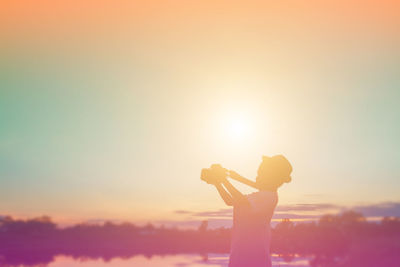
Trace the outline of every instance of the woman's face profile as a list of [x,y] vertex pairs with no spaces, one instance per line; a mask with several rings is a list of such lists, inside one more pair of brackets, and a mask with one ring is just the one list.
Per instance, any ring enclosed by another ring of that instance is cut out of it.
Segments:
[[262,163],[258,169],[256,179],[256,183],[266,183],[266,182],[268,179],[268,169],[264,167]]

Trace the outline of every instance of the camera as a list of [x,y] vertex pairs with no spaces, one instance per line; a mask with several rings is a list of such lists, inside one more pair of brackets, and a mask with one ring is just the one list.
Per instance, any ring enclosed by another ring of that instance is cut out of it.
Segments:
[[215,184],[219,182],[222,182],[228,175],[228,170],[224,168],[219,164],[212,164],[210,168],[206,168],[202,169],[201,174],[201,180],[202,180],[210,184]]

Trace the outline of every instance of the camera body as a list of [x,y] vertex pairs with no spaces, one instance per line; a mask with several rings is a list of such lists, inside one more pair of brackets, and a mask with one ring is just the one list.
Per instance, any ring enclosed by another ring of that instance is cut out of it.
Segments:
[[206,168],[202,169],[201,174],[201,180],[202,180],[210,184],[215,184],[223,181],[228,175],[228,170],[224,168],[219,164],[212,164],[210,168]]

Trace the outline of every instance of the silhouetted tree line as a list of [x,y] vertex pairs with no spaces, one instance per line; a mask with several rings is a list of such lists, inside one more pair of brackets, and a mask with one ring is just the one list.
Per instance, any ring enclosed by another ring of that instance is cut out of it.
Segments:
[[[48,217],[43,217],[25,220],[17,220],[10,217],[0,218],[0,266],[36,265],[41,264],[45,265],[53,260],[54,256],[62,254],[76,258],[88,258],[110,260],[115,257],[129,258],[138,254],[146,255],[150,257],[155,254],[199,253],[229,253],[230,228],[208,229],[206,221],[202,222],[197,230],[184,230],[175,228],[155,227],[150,224],[141,227],[130,223],[117,224],[109,222],[100,225],[86,224],[80,224],[65,228],[60,228]],[[272,229],[271,252],[282,255],[286,261],[290,261],[296,254],[312,258],[310,265],[315,266],[400,266],[400,218],[385,217],[379,222],[368,222],[362,214],[350,211],[337,215],[325,215],[315,222],[294,223],[288,219],[284,219]]]

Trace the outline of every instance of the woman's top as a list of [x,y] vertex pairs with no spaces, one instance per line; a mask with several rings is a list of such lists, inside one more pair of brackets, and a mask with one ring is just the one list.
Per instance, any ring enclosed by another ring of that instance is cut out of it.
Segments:
[[246,195],[248,202],[244,203],[234,204],[233,221],[229,267],[271,267],[270,250],[270,223],[273,213],[278,201],[278,197],[277,192],[267,191],[261,191]]

